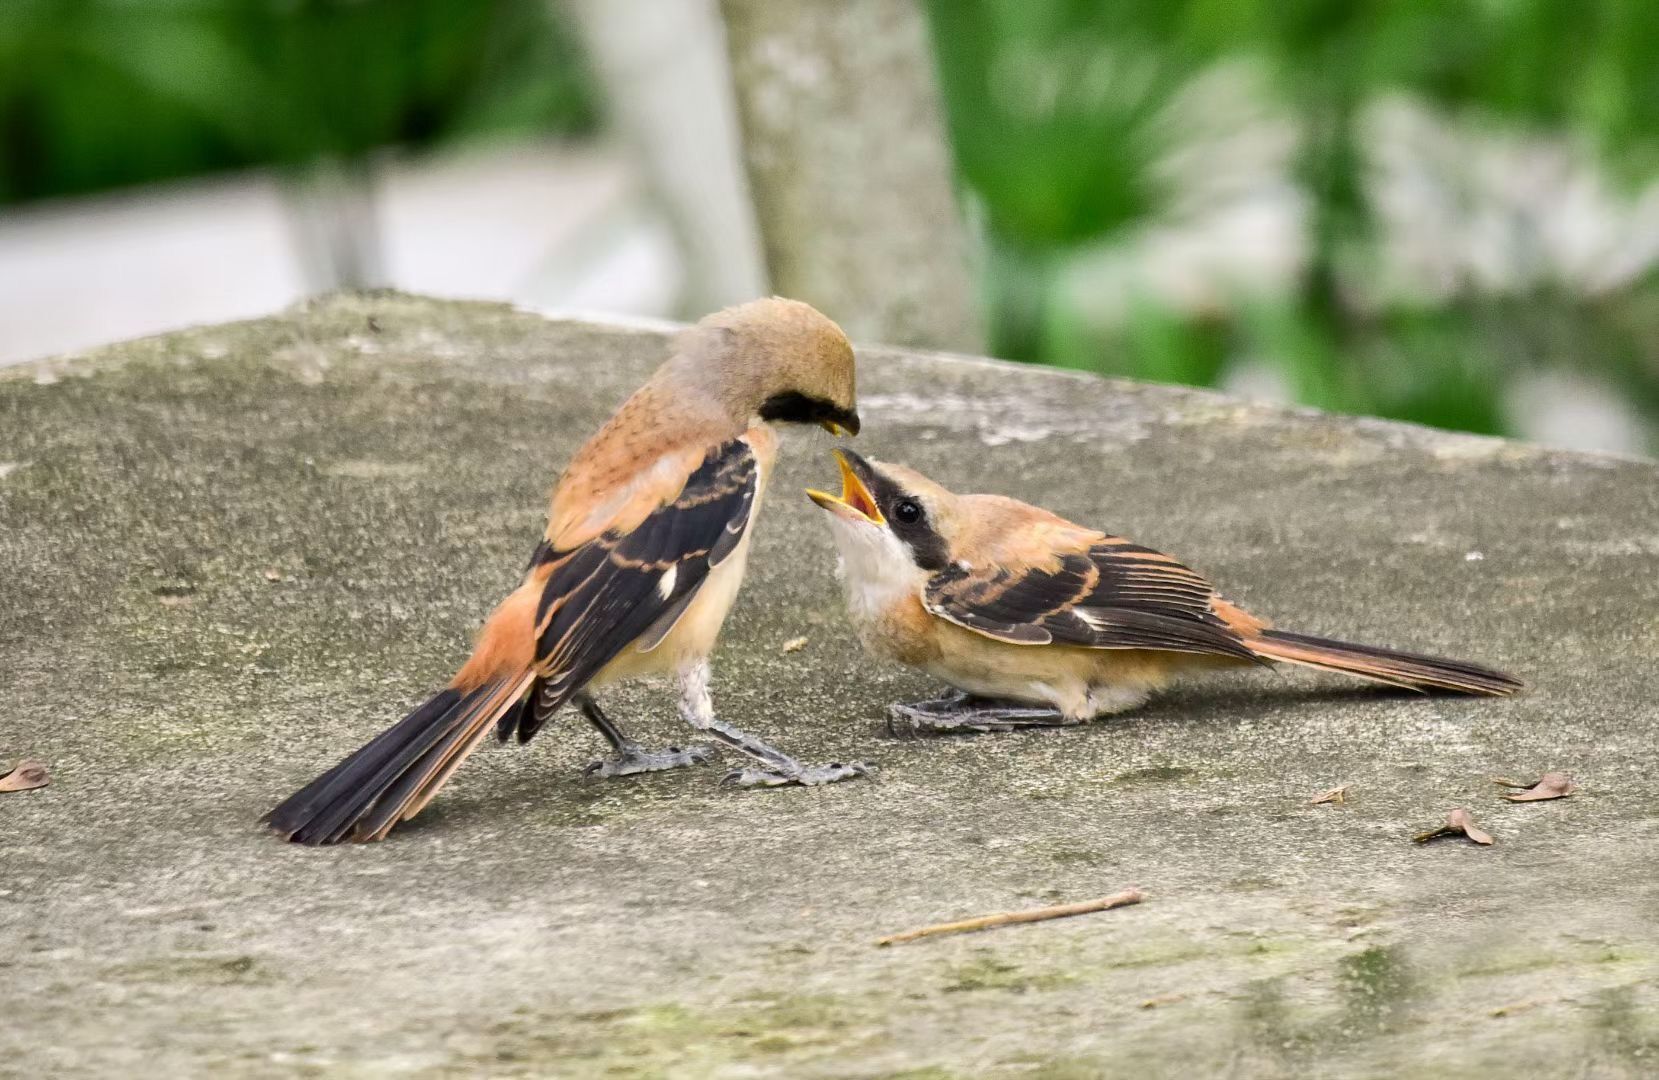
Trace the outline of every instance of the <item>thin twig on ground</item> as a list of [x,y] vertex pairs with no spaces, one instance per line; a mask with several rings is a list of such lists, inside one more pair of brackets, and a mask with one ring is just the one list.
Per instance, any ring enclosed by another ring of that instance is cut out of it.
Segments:
[[1041,921],[1101,911],[1139,903],[1145,898],[1139,887],[1131,887],[1112,895],[1088,901],[986,915],[955,922],[933,925],[883,937],[876,942],[876,946],[888,946],[921,938],[951,933],[975,931],[1001,926]]

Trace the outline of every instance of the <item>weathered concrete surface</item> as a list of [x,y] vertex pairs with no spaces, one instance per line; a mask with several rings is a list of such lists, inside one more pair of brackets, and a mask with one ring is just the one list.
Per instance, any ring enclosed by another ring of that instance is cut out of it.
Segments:
[[[1180,553],[1242,601],[1288,626],[1474,655],[1527,675],[1531,693],[1503,702],[1383,696],[1316,676],[1244,676],[1181,689],[1136,715],[1078,731],[902,743],[875,732],[884,703],[930,689],[921,679],[861,661],[840,613],[828,539],[797,487],[832,476],[821,438],[792,439],[717,673],[719,705],[808,758],[868,756],[885,766],[879,782],[753,793],[718,789],[715,769],[610,782],[580,776],[598,741],[568,720],[527,748],[481,753],[419,823],[381,846],[310,850],[281,845],[255,826],[259,814],[445,678],[534,541],[553,470],[661,353],[656,333],[547,322],[500,308],[379,296],[338,299],[278,319],[174,335],[14,372],[0,383],[0,757],[40,756],[55,770],[50,788],[0,798],[0,1075],[1093,1076],[1641,1076],[1659,1067],[1659,824],[1659,471],[1650,465],[1245,405],[1212,395],[868,350],[862,371],[867,453],[906,460],[962,487],[1029,492],[1063,512]],[[1139,908],[877,951],[875,936],[939,919],[1108,892],[1134,881],[1151,895]],[[1502,804],[1487,777],[1571,769],[1585,790],[1565,803]],[[1416,847],[1404,839],[1457,803],[1471,806],[1499,843]],[[660,690],[629,690],[608,703],[654,735],[679,737]],[[1347,807],[1304,807],[1310,793],[1348,782]]]

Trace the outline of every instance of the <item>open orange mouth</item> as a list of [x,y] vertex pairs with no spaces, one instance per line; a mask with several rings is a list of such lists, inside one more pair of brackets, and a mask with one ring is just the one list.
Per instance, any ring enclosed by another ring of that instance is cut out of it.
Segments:
[[845,455],[837,449],[834,453],[841,472],[842,491],[839,497],[822,491],[809,489],[806,493],[816,504],[829,511],[847,516],[855,515],[860,519],[879,526],[885,524],[885,520],[872,496]]

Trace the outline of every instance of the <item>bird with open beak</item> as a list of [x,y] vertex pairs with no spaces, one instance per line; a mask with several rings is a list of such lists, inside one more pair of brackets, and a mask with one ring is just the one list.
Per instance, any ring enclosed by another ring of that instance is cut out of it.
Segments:
[[1167,555],[1071,522],[1033,505],[997,495],[958,495],[904,466],[872,462],[848,451],[836,451],[842,475],[841,495],[809,490],[809,497],[827,512],[839,553],[849,613],[865,646],[875,654],[922,670],[955,688],[943,698],[891,707],[895,729],[935,732],[1002,731],[1021,727],[1074,724],[1135,707],[1178,674],[1200,669],[1284,662],[1333,671],[1397,687],[1478,695],[1509,695],[1522,687],[1520,680],[1480,665],[1281,631],[1224,600],[1202,576]]
[[713,313],[676,337],[669,358],[573,457],[553,492],[547,528],[518,587],[489,615],[470,658],[445,689],[275,808],[265,819],[283,837],[306,844],[377,840],[418,813],[491,730],[524,743],[566,703],[574,704],[611,745],[615,755],[588,768],[607,777],[706,762],[712,746],[645,750],[599,709],[591,692],[616,680],[668,672],[678,678],[681,718],[719,745],[746,755],[753,763],[726,776],[738,786],[817,785],[868,774],[862,763],[807,765],[717,718],[710,700],[708,659],[743,577],[751,532],[778,446],[774,424],[817,424],[839,435],[857,433],[854,352],[836,324],[805,303],[772,297]]

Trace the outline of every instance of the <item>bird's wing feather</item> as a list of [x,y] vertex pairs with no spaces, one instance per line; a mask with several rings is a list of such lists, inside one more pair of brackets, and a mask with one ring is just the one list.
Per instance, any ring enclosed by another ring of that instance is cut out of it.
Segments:
[[536,617],[536,699],[518,722],[522,740],[616,656],[653,631],[660,621],[681,612],[711,571],[737,547],[749,523],[759,484],[759,462],[749,441],[739,437],[711,448],[675,491],[628,530],[610,529],[576,548],[560,550],[549,543],[540,549],[539,560],[550,565]]
[[1034,645],[1059,644],[1104,649],[1143,649],[1220,654],[1255,660],[1254,654],[1214,611],[1215,591],[1202,576],[1168,556],[1114,537],[1097,537],[1084,549],[1052,554],[1039,565],[974,567],[954,564],[933,577],[925,586],[924,605],[935,615],[986,636],[1015,644]]

